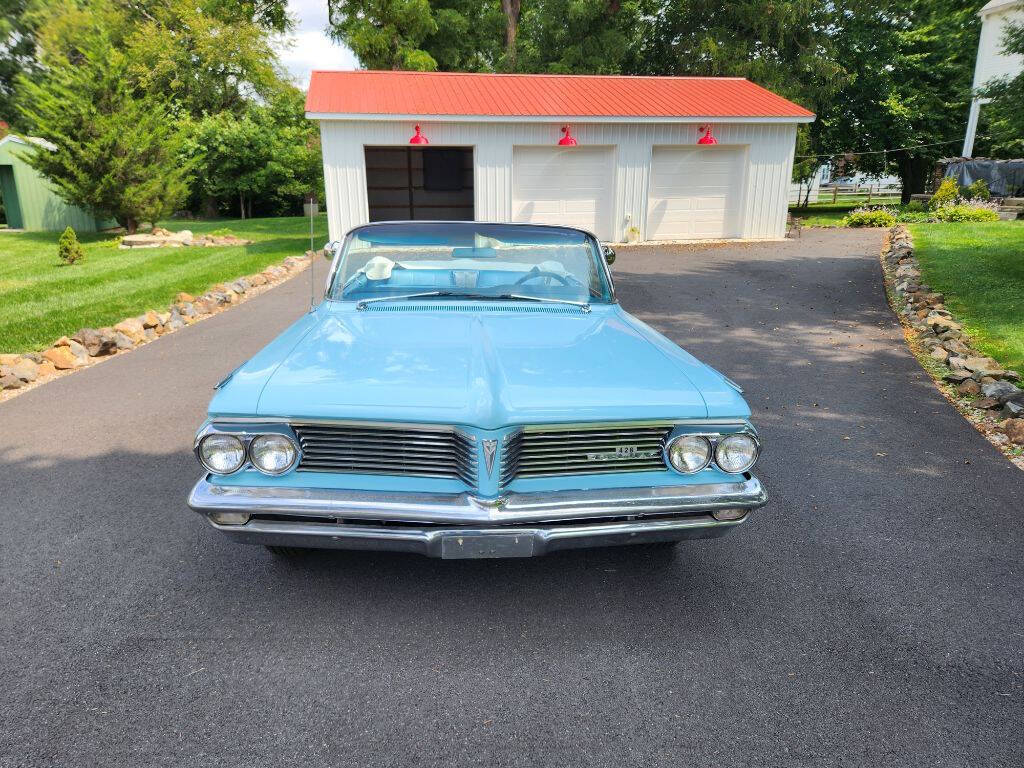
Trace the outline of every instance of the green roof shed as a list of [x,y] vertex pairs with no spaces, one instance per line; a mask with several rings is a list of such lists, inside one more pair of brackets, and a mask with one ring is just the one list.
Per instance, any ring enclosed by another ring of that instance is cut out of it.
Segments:
[[9,134],[0,140],[0,189],[9,228],[31,231],[61,231],[69,225],[79,232],[95,232],[99,228],[95,217],[83,209],[66,203],[55,191],[48,181],[25,161],[24,156],[35,151],[48,151],[52,147],[42,140]]

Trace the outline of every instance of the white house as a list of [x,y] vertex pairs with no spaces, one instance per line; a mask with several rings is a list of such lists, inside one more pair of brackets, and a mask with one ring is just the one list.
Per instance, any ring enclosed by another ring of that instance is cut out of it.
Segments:
[[528,75],[356,71],[336,72],[313,72],[306,104],[307,117],[320,122],[330,234],[336,240],[353,226],[376,220],[441,219],[552,223],[582,227],[609,241],[783,238],[797,124],[813,120],[814,114],[742,78]]
[[[1024,24],[1024,0],[990,0],[979,12],[982,23],[974,77],[972,86],[975,93],[991,81],[998,78],[1013,77],[1024,71],[1024,56],[1006,54],[1002,51],[1004,34],[1009,23]],[[962,152],[962,157],[972,157],[977,126],[981,108],[987,100],[975,96],[971,104]]]

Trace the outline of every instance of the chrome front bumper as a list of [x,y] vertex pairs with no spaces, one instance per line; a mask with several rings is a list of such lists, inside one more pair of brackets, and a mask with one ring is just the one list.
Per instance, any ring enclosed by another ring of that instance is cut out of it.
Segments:
[[465,494],[434,494],[246,486],[212,485],[204,476],[189,495],[189,507],[205,515],[213,526],[241,542],[306,547],[405,551],[446,558],[532,556],[559,549],[717,537],[744,521],[747,515],[731,520],[718,520],[710,513],[720,510],[752,510],[765,505],[767,497],[759,481],[749,474],[737,482],[622,489],[511,494],[490,501]]

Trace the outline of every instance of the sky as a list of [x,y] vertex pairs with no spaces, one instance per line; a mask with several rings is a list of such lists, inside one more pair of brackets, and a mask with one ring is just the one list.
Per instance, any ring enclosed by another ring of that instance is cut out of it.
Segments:
[[298,86],[305,90],[308,86],[310,72],[314,69],[354,69],[359,67],[359,63],[350,49],[331,40],[325,32],[328,23],[327,0],[288,0],[289,12],[296,21],[295,30],[291,37],[292,47],[280,51],[281,60]]

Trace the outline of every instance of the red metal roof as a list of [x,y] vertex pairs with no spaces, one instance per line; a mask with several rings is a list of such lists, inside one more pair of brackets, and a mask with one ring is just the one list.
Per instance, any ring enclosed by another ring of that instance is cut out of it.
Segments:
[[578,117],[652,118],[695,117],[724,118],[730,117],[813,118],[811,112],[743,78],[561,75],[534,74],[524,75],[355,70],[351,71],[313,71],[306,104],[308,114],[437,116]]

